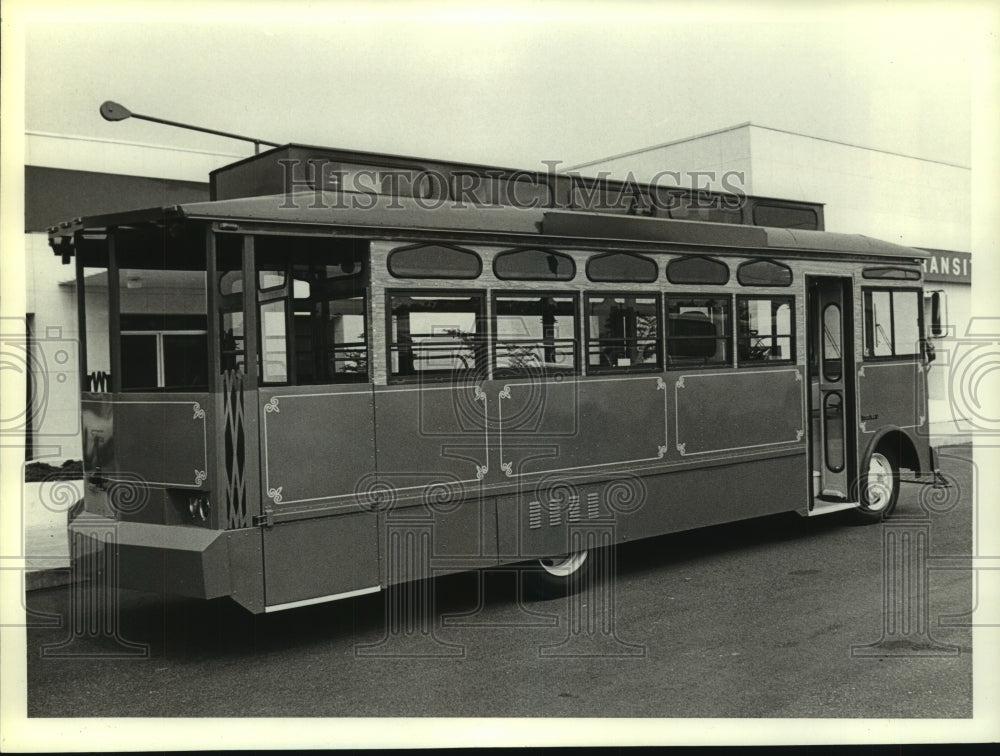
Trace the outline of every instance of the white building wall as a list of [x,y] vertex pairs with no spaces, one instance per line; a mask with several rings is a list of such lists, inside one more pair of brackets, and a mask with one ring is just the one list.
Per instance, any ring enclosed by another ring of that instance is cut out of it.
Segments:
[[[571,170],[586,176],[595,176],[604,171],[610,178],[624,179],[630,176],[640,183],[656,183],[662,186],[680,186],[723,191],[741,190],[749,194],[754,193],[750,187],[751,149],[750,131],[745,127],[716,132],[660,145],[648,149],[611,157],[604,160],[572,167]],[[668,172],[681,172],[679,180]]]
[[64,265],[48,246],[47,234],[31,233],[24,236],[25,250],[26,307],[31,319],[34,342],[32,357],[35,365],[32,375],[34,383],[31,402],[33,411],[32,425],[35,430],[35,458],[80,459],[80,435],[77,309],[73,265]]
[[905,245],[970,252],[971,236],[971,172],[968,168],[823,140],[752,125],[739,129],[749,131],[753,194],[824,203],[825,227],[830,231],[862,234]]
[[26,135],[25,150],[26,165],[41,167],[200,182],[207,182],[210,171],[252,155],[252,151],[215,152],[181,149],[159,145],[126,142],[29,131]]

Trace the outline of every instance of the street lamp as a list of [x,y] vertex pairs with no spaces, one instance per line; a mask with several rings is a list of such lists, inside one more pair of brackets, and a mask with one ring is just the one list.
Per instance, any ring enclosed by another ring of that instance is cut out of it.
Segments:
[[254,143],[255,149],[255,154],[259,154],[259,149],[261,144],[275,147],[279,144],[265,140],[178,122],[146,115],[131,112],[127,107],[112,101],[105,101],[100,107],[100,114],[107,121],[119,121],[131,118],[135,118],[148,121],[230,138]]

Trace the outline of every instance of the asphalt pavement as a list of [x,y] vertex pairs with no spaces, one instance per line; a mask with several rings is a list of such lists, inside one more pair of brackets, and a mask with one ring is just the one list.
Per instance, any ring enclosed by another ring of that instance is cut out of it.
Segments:
[[[972,716],[971,571],[936,567],[971,553],[974,473],[969,446],[941,449],[942,467],[954,485],[944,491],[904,483],[896,518],[882,526],[850,527],[835,516],[804,519],[792,513],[650,539],[615,549],[616,578],[571,600],[520,601],[517,570],[507,569],[449,576],[354,599],[261,616],[252,616],[226,600],[207,602],[122,591],[115,621],[89,630],[70,607],[86,604],[86,586],[62,586],[28,593],[28,715],[36,717],[207,717],[332,716],[583,717],[792,717],[957,718]],[[903,533],[924,533],[927,560],[906,562],[926,578],[926,593],[899,598],[899,571],[886,566]],[[433,607],[399,619],[387,606]]]

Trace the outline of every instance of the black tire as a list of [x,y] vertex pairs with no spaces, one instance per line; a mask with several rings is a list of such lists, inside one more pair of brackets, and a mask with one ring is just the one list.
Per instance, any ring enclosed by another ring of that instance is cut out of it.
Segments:
[[532,598],[543,600],[564,597],[578,591],[595,562],[595,555],[587,550],[537,560],[524,571],[524,580],[525,594]]
[[847,513],[850,524],[865,525],[879,523],[893,512],[898,501],[900,480],[898,463],[894,451],[883,446],[877,449],[870,455],[866,472],[860,477],[859,492],[861,499],[859,507]]

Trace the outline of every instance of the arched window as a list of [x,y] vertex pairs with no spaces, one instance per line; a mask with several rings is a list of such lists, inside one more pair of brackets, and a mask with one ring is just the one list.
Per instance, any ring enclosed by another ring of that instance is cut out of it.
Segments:
[[791,285],[793,277],[791,269],[783,264],[768,260],[749,261],[740,265],[737,272],[737,278],[740,284],[746,286],[769,286],[786,287]]
[[867,279],[913,280],[920,280],[921,274],[919,270],[887,267],[880,267],[876,268],[865,268],[862,273],[863,277]]
[[482,260],[475,252],[451,245],[419,245],[394,249],[390,252],[387,263],[389,271],[396,278],[434,278],[473,279],[479,276],[482,270]]
[[503,280],[549,280],[568,281],[575,277],[575,264],[572,258],[567,255],[553,251],[535,248],[502,251],[494,259],[493,267],[496,277]]
[[730,275],[728,266],[724,263],[712,258],[692,255],[674,259],[667,266],[667,279],[674,284],[700,284],[721,285],[727,283]]
[[657,280],[659,272],[657,262],[650,258],[644,256],[620,252],[614,252],[595,256],[587,262],[586,270],[588,279],[595,282],[653,282]]

